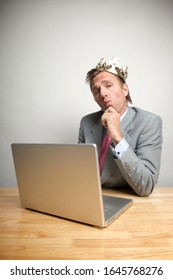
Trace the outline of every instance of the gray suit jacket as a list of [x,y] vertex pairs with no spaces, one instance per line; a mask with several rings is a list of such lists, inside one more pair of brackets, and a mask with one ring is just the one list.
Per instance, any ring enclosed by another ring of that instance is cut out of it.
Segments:
[[[162,141],[162,122],[160,117],[154,114],[135,107],[129,107],[127,112],[121,123],[121,130],[125,139],[128,143],[129,147],[126,152],[125,151],[120,159],[116,159],[113,155],[111,148],[109,149],[101,177],[101,182],[103,187],[123,187],[129,186],[140,196],[147,196],[152,192],[154,187],[158,180],[161,159]],[[84,116],[80,122],[80,126],[78,142],[81,143],[93,143],[97,144],[98,154],[100,149],[103,128],[101,124],[101,120],[102,110],[94,113]]]

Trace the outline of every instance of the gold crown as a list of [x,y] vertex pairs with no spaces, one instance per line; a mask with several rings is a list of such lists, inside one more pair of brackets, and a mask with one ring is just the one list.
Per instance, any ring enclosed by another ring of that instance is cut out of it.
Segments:
[[121,62],[120,62],[118,58],[114,57],[108,60],[105,60],[103,57],[98,64],[97,63],[96,69],[103,71],[111,72],[112,73],[119,76],[120,77],[121,77],[125,82],[128,76],[128,68],[127,66],[123,66]]

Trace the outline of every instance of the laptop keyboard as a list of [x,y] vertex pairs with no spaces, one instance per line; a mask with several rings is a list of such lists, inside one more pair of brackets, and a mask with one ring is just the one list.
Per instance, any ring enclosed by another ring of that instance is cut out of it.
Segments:
[[115,207],[113,207],[113,206],[108,204],[104,204],[104,211],[105,213]]

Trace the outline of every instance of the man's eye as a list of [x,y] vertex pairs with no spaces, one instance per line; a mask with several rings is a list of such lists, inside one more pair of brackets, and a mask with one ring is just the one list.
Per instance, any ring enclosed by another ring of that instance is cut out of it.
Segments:
[[107,87],[108,88],[112,86],[112,84],[107,84],[106,88]]
[[100,90],[99,89],[95,89],[94,91],[94,95],[95,95],[99,94]]

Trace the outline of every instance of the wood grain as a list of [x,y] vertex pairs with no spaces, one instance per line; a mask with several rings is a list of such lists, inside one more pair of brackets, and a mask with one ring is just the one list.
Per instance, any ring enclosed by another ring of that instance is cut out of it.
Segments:
[[104,229],[102,229],[79,223],[21,208],[18,192],[18,188],[0,188],[0,260],[17,259],[46,259],[44,260],[53,259],[83,259],[87,260],[94,259],[107,259],[128,260],[132,259],[145,260],[149,259],[160,260],[164,260],[173,259],[173,188],[156,188],[153,194],[149,197],[142,198],[128,192],[116,190],[104,190],[103,192],[110,195],[132,198],[134,202],[132,207],[130,208],[108,227]]

